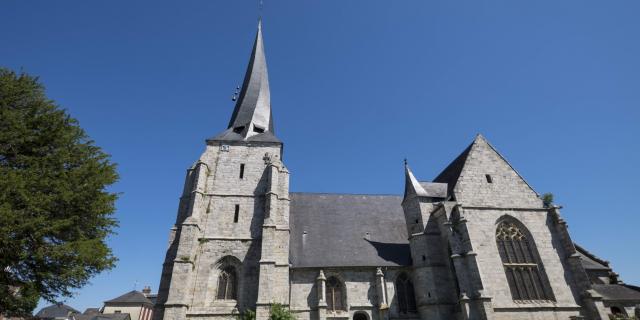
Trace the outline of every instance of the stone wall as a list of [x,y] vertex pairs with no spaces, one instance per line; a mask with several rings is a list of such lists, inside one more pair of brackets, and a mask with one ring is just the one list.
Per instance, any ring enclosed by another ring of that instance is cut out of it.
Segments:
[[499,153],[480,135],[473,144],[453,191],[456,201],[466,206],[489,206],[507,208],[511,207],[542,208],[542,202],[538,197],[536,193]]
[[[477,209],[464,209],[464,217],[468,220],[467,225],[470,241],[477,256],[476,260],[484,288],[484,294],[492,299],[492,305],[499,319],[505,312],[504,319],[515,317],[527,311],[539,311],[543,314],[557,312],[577,315],[580,308],[570,287],[575,284],[571,273],[565,270],[563,258],[565,254],[561,251],[558,237],[550,226],[551,222],[546,210],[536,211],[519,211],[475,208]],[[506,216],[513,217],[525,226],[531,235],[530,244],[536,248],[556,301],[536,302],[515,302],[512,297],[498,250],[495,235],[498,221]]]
[[291,269],[291,309],[296,315],[298,320],[305,320],[309,319],[322,320],[329,318],[344,318],[352,319],[356,312],[365,312],[370,320],[380,320],[386,317],[390,319],[418,319],[418,314],[400,314],[398,308],[394,281],[403,271],[412,276],[411,268],[405,267],[389,267],[383,268],[386,296],[388,303],[388,308],[381,313],[380,308],[381,299],[376,287],[376,267],[344,267],[342,268],[323,268],[324,275],[327,279],[333,276],[337,277],[345,286],[345,310],[334,313],[329,309],[322,316],[318,316],[318,283],[317,278],[321,269],[313,268]]

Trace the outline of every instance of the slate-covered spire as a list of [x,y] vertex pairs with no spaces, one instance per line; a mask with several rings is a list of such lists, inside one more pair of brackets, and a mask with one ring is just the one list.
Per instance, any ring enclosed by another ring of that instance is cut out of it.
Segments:
[[427,193],[419,182],[415,177],[410,169],[408,164],[405,159],[405,188],[404,199],[413,196],[426,196]]
[[270,103],[270,93],[267,68],[263,42],[262,27],[261,21],[258,21],[258,28],[252,51],[241,90],[237,99],[235,107],[228,126],[228,129],[212,140],[244,140],[261,141],[280,142],[274,135],[273,120]]

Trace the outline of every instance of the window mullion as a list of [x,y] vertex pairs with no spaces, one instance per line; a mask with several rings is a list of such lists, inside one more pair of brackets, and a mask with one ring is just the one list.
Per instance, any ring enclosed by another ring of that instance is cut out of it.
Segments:
[[539,283],[533,274],[533,268],[528,268],[528,273],[534,290],[537,298],[539,299],[543,299],[545,298],[539,287]]

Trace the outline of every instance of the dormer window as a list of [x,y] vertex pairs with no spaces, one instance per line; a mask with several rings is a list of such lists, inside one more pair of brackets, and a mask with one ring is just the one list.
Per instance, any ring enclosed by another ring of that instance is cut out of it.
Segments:
[[254,132],[259,133],[264,133],[265,129],[254,125],[253,130]]
[[240,127],[236,127],[233,129],[233,133],[234,132],[238,134],[241,134],[244,130],[245,127],[243,126],[238,126]]

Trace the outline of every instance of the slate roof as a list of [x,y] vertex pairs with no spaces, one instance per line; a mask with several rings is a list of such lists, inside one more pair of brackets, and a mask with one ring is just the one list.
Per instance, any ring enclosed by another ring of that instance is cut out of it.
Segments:
[[385,266],[407,266],[411,264],[410,252],[404,215],[401,205],[402,197],[393,195],[326,194],[314,193],[290,193],[290,224],[291,228],[290,243],[290,257],[293,268],[312,267]]
[[68,315],[81,312],[65,304],[59,303],[42,308],[36,315],[36,317],[44,319],[64,318],[70,316]]
[[607,264],[607,262],[599,258],[577,244],[574,243],[577,252],[580,256],[581,262],[583,266],[586,270],[612,270]]
[[83,313],[83,315],[92,315],[99,314],[100,312],[99,308],[87,308]]
[[154,305],[149,299],[147,299],[143,293],[139,291],[134,290],[118,297],[104,302],[107,304],[141,304]]
[[448,195],[453,195],[453,190],[460,176],[465,163],[474,143],[472,143],[441,172],[434,180],[434,182],[444,183],[448,184],[448,189],[447,191]]
[[234,132],[233,128],[229,128],[216,136],[212,138],[208,139],[208,141],[250,141],[263,142],[267,142],[282,143],[272,132],[267,131],[261,134],[251,136],[245,139],[242,135]]
[[273,117],[270,102],[270,92],[267,67],[262,32],[262,24],[259,22],[255,40],[241,90],[232,114],[227,130],[208,140],[211,141],[255,141],[280,142],[274,135]]
[[601,295],[602,295],[605,300],[626,301],[635,301],[640,302],[640,291],[632,289],[632,286],[628,286],[623,284],[594,284],[592,286],[595,291]]
[[75,320],[129,320],[131,319],[129,313],[114,313],[110,314],[90,314],[74,315],[73,318]]

